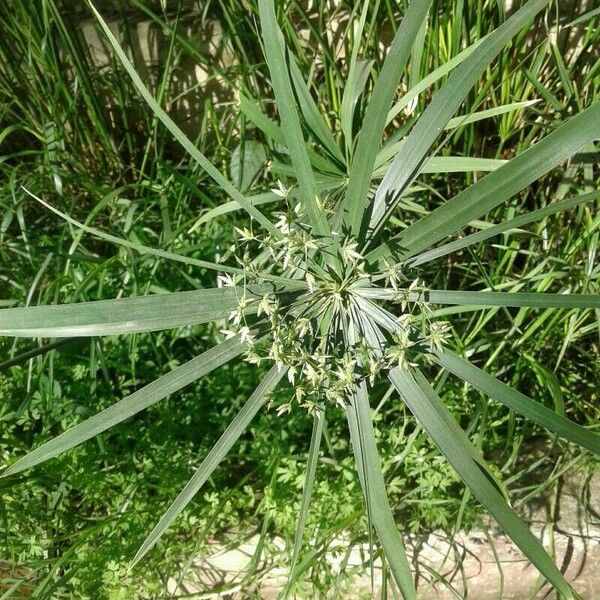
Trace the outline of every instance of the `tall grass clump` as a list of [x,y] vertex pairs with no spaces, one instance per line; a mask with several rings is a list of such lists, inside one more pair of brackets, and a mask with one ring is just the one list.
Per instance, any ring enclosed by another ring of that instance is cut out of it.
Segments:
[[[370,402],[389,386],[471,492],[552,586],[566,598],[578,597],[544,548],[513,509],[504,485],[439,395],[449,374],[537,425],[589,452],[600,454],[600,436],[567,416],[567,411],[526,395],[477,365],[499,355],[510,341],[517,347],[544,329],[549,320],[565,325],[557,365],[574,337],[594,334],[594,311],[600,309],[594,251],[598,225],[589,221],[579,237],[565,240],[572,252],[588,247],[587,263],[564,277],[543,272],[549,257],[520,252],[509,236],[562,211],[575,210],[591,221],[589,207],[600,195],[593,183],[594,168],[588,157],[600,135],[600,105],[590,65],[579,90],[572,85],[554,49],[532,49],[533,61],[507,83],[479,88],[483,77],[500,61],[502,73],[513,73],[501,54],[548,5],[548,0],[529,0],[510,16],[500,14],[497,27],[484,31],[461,51],[461,24],[455,21],[445,56],[429,25],[440,17],[429,0],[412,0],[403,11],[381,65],[359,58],[362,40],[375,38],[378,9],[366,0],[353,10],[354,37],[345,72],[330,64],[328,92],[315,98],[302,66],[314,59],[291,49],[290,23],[270,0],[258,0],[256,12],[267,71],[247,77],[239,94],[239,112],[260,134],[270,150],[271,191],[252,196],[247,194],[266,149],[250,137],[237,147],[229,178],[186,136],[149,91],[100,13],[91,8],[123,67],[154,116],[230,200],[188,227],[190,236],[213,218],[244,210],[231,233],[236,241],[222,252],[181,253],[117,236],[78,221],[28,190],[33,198],[79,231],[146,257],[156,257],[202,271],[213,285],[190,291],[138,295],[108,300],[7,308],[0,311],[0,334],[54,340],[138,334],[218,322],[219,343],[29,452],[5,469],[4,478],[19,474],[88,441],[238,358],[265,375],[140,546],[133,562],[141,561],[202,488],[262,408],[272,400],[282,421],[306,410],[313,422],[304,484],[285,595],[291,594],[303,568],[303,543],[327,416],[343,414],[365,503],[370,545],[380,545],[396,586],[404,598],[416,597],[409,559],[389,502]],[[493,156],[470,156],[480,148],[476,123],[495,117],[503,119]],[[495,317],[508,323],[498,346],[472,343]],[[483,243],[500,239],[507,248],[493,271]],[[266,110],[253,94],[264,89],[263,75],[272,90],[275,110]],[[554,199],[537,208],[523,202],[530,190]],[[518,260],[523,269],[521,278],[496,283]],[[462,138],[464,154],[447,154],[445,144]],[[523,136],[523,148],[515,156],[509,149],[511,136]],[[539,81],[549,72],[558,73],[553,91]],[[535,365],[542,381],[553,376],[544,365]],[[555,172],[570,160],[567,178],[558,178]],[[440,65],[431,64],[432,45],[440,55]],[[457,187],[456,173],[466,174],[467,185]],[[522,116],[525,109],[536,117],[531,124]],[[492,97],[492,105],[481,110],[486,94]],[[483,219],[490,214],[504,217],[493,223]],[[532,308],[535,320],[522,329]],[[540,102],[551,105],[551,112],[542,112]],[[545,251],[553,250],[546,233]],[[512,210],[498,212],[508,202]]]

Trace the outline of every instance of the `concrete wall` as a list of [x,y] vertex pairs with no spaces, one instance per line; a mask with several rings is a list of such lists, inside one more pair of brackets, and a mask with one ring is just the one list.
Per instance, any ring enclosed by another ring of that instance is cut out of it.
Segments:
[[[171,98],[178,97],[177,101],[166,108],[187,134],[193,137],[197,134],[200,126],[204,104],[207,100],[213,103],[234,100],[235,94],[226,86],[218,73],[232,69],[235,65],[236,55],[224,34],[223,25],[217,20],[202,14],[199,1],[184,0],[179,33],[207,58],[203,65],[188,56],[179,59],[172,74]],[[107,20],[113,32],[121,42],[125,42],[125,48],[142,78],[150,87],[154,88],[158,77],[167,61],[171,34],[149,19],[140,19],[141,12],[118,8],[128,5],[117,0],[97,0],[96,5]],[[80,20],[87,13],[78,8],[68,16],[80,30],[96,65],[101,68],[107,65],[111,53],[95,21],[88,18]],[[546,37],[557,44],[567,59],[580,50],[578,43],[586,25],[565,29],[558,36],[556,20],[550,19],[531,33],[533,45]],[[330,46],[336,49],[336,54],[340,60],[344,60],[344,49],[339,43],[339,36],[346,26],[349,15],[347,8],[340,0],[331,0],[329,4],[331,18],[325,35]],[[597,0],[559,0],[559,22],[563,25],[596,5]],[[163,2],[168,10],[175,10],[179,0],[154,0],[147,5],[154,6],[158,13]],[[304,6],[307,13],[317,20],[315,0],[305,0]],[[522,5],[522,0],[505,0],[505,8],[509,14]],[[306,41],[310,36],[308,29],[300,27],[297,34]],[[129,22],[127,31],[123,31],[119,24],[125,14]],[[382,39],[390,37],[383,32]]]

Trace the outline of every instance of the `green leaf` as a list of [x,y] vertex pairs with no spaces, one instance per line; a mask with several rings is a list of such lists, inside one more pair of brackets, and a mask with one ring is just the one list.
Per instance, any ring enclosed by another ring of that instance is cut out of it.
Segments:
[[551,410],[498,380],[449,350],[444,350],[436,355],[435,359],[438,364],[452,373],[475,387],[488,396],[497,400],[509,408],[545,427],[549,430],[595,453],[600,455],[600,436]]
[[356,104],[366,85],[373,62],[369,60],[358,61],[358,55],[363,35],[364,28],[370,4],[369,0],[364,0],[358,24],[354,35],[347,79],[343,87],[342,101],[340,107],[340,123],[342,132],[344,136],[344,140],[347,156],[350,157],[352,153],[353,141],[353,129],[354,113]]
[[80,222],[60,211],[37,196],[22,186],[22,188],[26,193],[49,210],[67,222],[73,225],[82,231],[88,233],[106,241],[134,250],[143,255],[151,255],[186,264],[219,271],[231,273],[244,274],[243,269],[206,261],[195,259],[171,252],[153,248],[122,238],[112,235]]
[[408,261],[410,265],[415,266],[420,265],[500,234],[523,226],[559,212],[594,200],[600,197],[600,190],[565,199],[551,204],[541,209],[536,210],[467,236],[418,255]]
[[[113,335],[154,331],[209,322],[225,318],[238,306],[238,300],[244,293],[244,288],[232,287],[208,289],[78,303],[0,309],[0,334],[21,337],[80,337]],[[246,294],[261,296],[276,288],[268,284],[246,287]]]
[[364,90],[369,79],[370,72],[374,63],[374,60],[358,60],[354,70],[344,87],[344,92],[340,109],[341,117],[340,119],[348,156],[352,156],[352,150],[354,138],[353,134],[354,116],[358,101]]
[[451,119],[444,128],[447,130],[455,129],[463,126],[469,124],[511,112],[517,110],[531,106],[539,102],[539,98],[531,100],[518,102],[501,105],[490,109],[474,112],[463,116],[459,116]]
[[565,161],[588,143],[600,137],[600,102],[596,102],[586,109],[562,125],[539,142],[449,200],[421,219],[407,228],[399,235],[368,254],[366,260],[373,261],[392,254],[395,247],[406,257],[411,256],[431,246],[446,237],[453,234],[522,190],[543,175]]
[[451,59],[427,75],[416,84],[409,89],[392,107],[387,116],[386,126],[403,110],[423,92],[459,65],[474,52],[487,37],[485,37],[473,43]]
[[274,366],[269,372],[215,444],[189,481],[174,501],[164,513],[157,524],[140,547],[133,560],[133,564],[137,563],[147,553],[184,509],[201,488],[235,443],[267,400],[269,392],[274,389],[287,370]]
[[595,308],[600,308],[600,295],[537,293],[460,291],[444,290],[431,290],[421,293],[410,293],[409,298],[413,301],[422,301],[435,304],[447,304],[473,306],[488,306],[558,308],[576,308],[580,309]]
[[303,489],[300,511],[297,524],[294,543],[292,560],[290,568],[290,581],[294,579],[294,573],[300,553],[304,531],[308,514],[315,478],[317,464],[324,422],[324,415],[321,409],[313,415],[313,426],[308,456],[305,479]]
[[255,219],[273,235],[280,239],[281,233],[277,228],[231,184],[181,130],[160,106],[144,84],[132,65],[112,32],[92,3],[88,0],[90,7],[122,64],[132,80],[136,88],[154,114],[185,149],[188,153],[206,172],[232,199],[236,201]]
[[[490,159],[474,157],[448,156],[434,156],[426,160],[421,171],[423,173],[446,173],[469,172],[487,172],[496,170],[508,162],[502,159]],[[378,178],[384,176],[390,166],[389,163],[374,171],[373,177]]]
[[480,44],[476,52],[467,57],[456,69],[436,94],[406,139],[401,151],[398,155],[375,193],[370,223],[370,237],[376,235],[392,213],[402,193],[417,177],[428,152],[479,77],[511,38],[516,35],[550,0],[531,0],[494,31]]
[[252,140],[243,140],[237,146],[231,155],[230,164],[230,172],[231,178],[241,192],[245,193],[260,172],[264,169],[266,162],[266,154],[263,145],[259,142]]
[[396,526],[387,495],[370,414],[370,409],[366,386],[364,381],[357,391],[351,398],[346,410],[352,445],[368,510],[383,548],[392,573],[397,584],[406,600],[415,599],[416,593],[409,564],[401,536]]
[[372,96],[366,111],[351,165],[347,193],[343,204],[344,222],[351,230],[355,237],[359,234],[362,223],[375,160],[381,144],[387,114],[414,43],[431,4],[431,0],[412,0],[395,35],[374,88]]
[[[286,141],[283,132],[279,125],[272,120],[263,113],[258,105],[252,100],[240,93],[240,108],[244,115],[258,127],[272,143],[286,148]],[[318,171],[326,173],[334,173],[338,176],[343,174],[339,167],[328,158],[316,153],[312,148],[308,147],[308,153],[311,165]],[[285,165],[285,173],[291,177],[295,177],[295,169],[291,166]]]
[[600,7],[589,11],[585,13],[581,16],[563,26],[564,28],[573,26],[590,20],[596,16],[600,15]]
[[289,64],[291,77],[298,100],[299,105],[306,124],[316,138],[330,154],[334,158],[342,164],[345,164],[345,159],[333,135],[329,126],[320,112],[312,97],[309,89],[298,67],[294,58],[290,57]]
[[277,23],[273,0],[258,0],[259,12],[266,59],[281,121],[283,133],[293,166],[300,190],[300,194],[309,218],[317,235],[332,237],[324,213],[317,204],[317,190],[306,144],[302,131],[296,106],[296,102],[290,82],[286,57],[286,52],[283,35]]
[[[241,209],[241,205],[235,201],[230,201],[213,208],[201,215],[187,231],[188,234],[192,233],[202,225],[218,217]],[[282,197],[271,192],[266,192],[246,198],[253,204],[258,205],[283,201]]]
[[499,168],[509,161],[501,159],[490,159],[474,157],[448,156],[433,156],[425,161],[421,173],[444,173],[467,172],[484,172],[493,171]]
[[277,123],[264,114],[255,101],[252,100],[240,92],[240,109],[245,116],[259,128],[272,143],[278,144],[284,146],[286,142],[284,136],[283,132]]
[[397,368],[390,371],[390,379],[411,411],[418,420],[444,456],[481,503],[539,571],[558,591],[568,598],[577,597],[541,544],[519,517],[512,510],[494,484],[473,458],[472,454],[475,450],[460,429],[440,398],[422,375],[417,371],[414,376],[410,373]]
[[[574,308],[583,309],[600,308],[600,297],[596,295],[539,293],[464,291],[442,290],[428,290],[423,292],[413,291],[408,292],[408,300],[412,302],[422,302],[432,304],[441,304],[458,305],[471,307],[480,306],[487,306],[557,308]],[[356,293],[364,298],[390,300],[397,298],[398,294],[397,290],[382,288],[364,288],[356,290]]]
[[16,462],[3,473],[3,477],[23,471],[58,455],[86,441],[129,418],[189,384],[239,355],[245,347],[237,336],[223,342],[159,378],[85,421],[73,427],[34,450]]

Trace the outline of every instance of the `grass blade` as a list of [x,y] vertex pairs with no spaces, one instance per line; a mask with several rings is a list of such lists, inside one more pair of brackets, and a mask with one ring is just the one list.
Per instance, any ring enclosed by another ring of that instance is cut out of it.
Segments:
[[364,0],[362,6],[361,12],[352,47],[347,79],[345,83],[340,108],[340,125],[344,138],[344,142],[347,156],[350,157],[352,153],[353,141],[353,123],[356,104],[365,87],[373,62],[368,60],[359,62],[358,55],[363,35],[364,28],[370,4],[369,0]]
[[286,371],[274,365],[256,389],[216,443],[175,500],[164,513],[157,524],[140,547],[133,560],[134,565],[149,551],[201,488],[241,435],[267,399],[269,392],[274,389]]
[[190,265],[231,273],[244,274],[244,270],[239,268],[196,259],[188,257],[171,252],[153,248],[118,237],[89,226],[76,220],[52,206],[22,186],[22,188],[26,193],[49,210],[64,220],[85,232],[104,240],[136,251],[143,255],[151,255],[179,262]]
[[[240,93],[240,109],[248,119],[254,123],[265,135],[272,143],[286,147],[286,140],[283,132],[279,125],[263,113],[258,105],[252,100]],[[311,164],[316,171],[322,171],[326,173],[334,173],[338,175],[342,174],[340,168],[327,157],[322,156],[309,147],[308,152],[309,159]],[[295,171],[293,166],[284,165],[289,169],[288,176],[295,177]],[[251,201],[252,197],[247,199]],[[317,189],[319,188],[317,181]]]
[[449,121],[445,127],[446,130],[454,129],[489,118],[502,115],[510,112],[531,106],[539,102],[539,99],[518,102],[501,105],[490,109],[474,112],[473,113],[453,118]]
[[519,392],[478,368],[465,359],[448,350],[444,351],[436,355],[436,362],[441,366],[463,380],[469,383],[488,396],[497,400],[512,410],[536,422],[551,431],[595,453],[600,455],[600,436],[588,430]]
[[549,0],[531,0],[488,36],[479,46],[476,52],[467,57],[456,69],[436,94],[406,139],[401,152],[397,156],[392,166],[376,191],[369,225],[371,237],[376,235],[393,211],[402,193],[416,178],[428,152],[479,77],[500,52],[507,42],[514,36],[546,6]]
[[[85,337],[147,332],[209,322],[227,317],[238,305],[238,300],[244,293],[244,288],[230,287],[208,289],[107,300],[66,304],[0,309],[0,335],[20,337]],[[246,287],[246,293],[261,296],[274,288],[270,285]]]
[[595,103],[562,125],[539,142],[455,196],[415,223],[406,228],[400,235],[387,242],[367,255],[369,261],[377,260],[392,253],[394,248],[399,249],[405,257],[411,256],[429,247],[448,236],[453,234],[522,190],[540,177],[565,161],[588,143],[600,137],[600,101]]
[[432,0],[412,0],[399,26],[374,88],[373,93],[366,111],[350,170],[347,194],[343,202],[344,221],[355,237],[359,234],[362,223],[375,160],[381,144],[387,114],[414,43],[428,12]]
[[240,109],[244,115],[260,129],[271,142],[284,146],[286,142],[283,132],[279,125],[262,112],[256,102],[247,97],[242,93],[240,93]]
[[600,190],[565,199],[551,204],[541,209],[536,210],[467,236],[418,255],[408,261],[410,265],[417,266],[433,260],[508,231],[515,229],[557,213],[594,200],[600,197]]
[[[422,292],[408,292],[408,300],[412,302],[423,302],[433,304],[458,305],[470,307],[483,306],[523,307],[544,308],[574,308],[583,309],[600,308],[600,299],[599,295],[537,293],[539,292],[527,293],[438,290],[429,290]],[[398,297],[398,292],[392,289],[380,288],[364,288],[357,291],[360,296],[371,299],[390,300]]]
[[427,75],[416,84],[409,89],[407,93],[400,98],[392,107],[387,115],[386,126],[397,117],[397,115],[411,104],[420,94],[442,78],[459,65],[475,51],[487,36],[473,43],[451,59]]
[[314,416],[306,473],[301,503],[300,513],[298,519],[295,536],[292,561],[290,568],[290,583],[295,579],[295,571],[301,549],[303,536],[314,485],[317,464],[323,429],[324,419],[323,413],[319,410]]
[[193,382],[197,379],[239,355],[244,347],[238,336],[223,342],[159,378],[85,421],[75,426],[30,452],[7,469],[1,476],[5,477],[23,471],[54,457],[86,441],[127,419]]
[[[220,216],[239,210],[242,208],[237,201],[230,201],[213,208],[201,215],[187,231],[188,234],[191,234],[201,226]],[[282,197],[270,192],[265,192],[247,198],[249,202],[258,205],[269,203],[282,202]]]
[[[463,435],[459,436],[457,430],[462,431],[439,397],[423,376],[417,371],[414,376],[408,372],[395,368],[390,373],[390,379],[411,411],[419,421],[441,452],[481,503],[527,557],[551,584],[567,598],[577,597],[541,544],[528,528],[509,506],[489,477],[473,459],[470,451],[465,444]],[[449,419],[455,424],[452,428],[448,426]]]
[[[192,258],[179,254],[150,247],[145,245],[112,235],[78,221],[47,203],[24,188],[22,188],[25,192],[52,212],[81,230],[111,243],[132,249],[143,255],[150,255],[194,266],[227,273],[241,275],[248,275],[246,270],[220,263],[216,263]],[[231,201],[211,210],[197,221],[190,231],[194,229],[200,224],[207,222],[216,217],[241,208],[237,201]],[[286,286],[291,281],[287,278],[260,272],[250,274],[266,281],[277,282]],[[275,194],[269,193],[247,198],[253,205],[280,200]]]
[[281,234],[276,227],[231,184],[226,178],[191,141],[159,105],[139,76],[125,54],[119,43],[100,14],[89,0],[90,7],[122,64],[129,75],[138,91],[155,115],[189,154],[224,191],[234,200],[238,202],[246,211],[273,235],[280,239]]
[[353,449],[359,472],[362,472],[361,483],[369,511],[389,565],[395,580],[406,600],[415,599],[416,594],[409,564],[401,536],[396,526],[387,495],[372,423],[366,386],[363,382],[346,409]]
[[372,60],[360,60],[349,74],[348,80],[344,88],[344,92],[340,109],[340,125],[344,136],[344,140],[347,156],[352,156],[352,152],[354,139],[354,116],[357,104],[366,87],[374,61]]
[[281,121],[281,127],[295,172],[300,191],[300,195],[309,218],[317,235],[330,237],[331,233],[324,212],[318,207],[316,185],[296,106],[296,102],[289,77],[285,47],[282,33],[277,23],[273,0],[259,0],[259,12],[266,59]]
[[[472,172],[487,172],[496,170],[508,162],[502,159],[492,159],[473,157],[449,156],[433,156],[425,161],[421,170],[422,173],[449,173]],[[383,177],[390,167],[389,163],[374,171],[373,178]]]
[[308,127],[327,152],[341,164],[345,164],[345,159],[329,127],[314,101],[307,84],[295,60],[290,58],[289,65],[291,78],[296,92],[301,112]]
[[410,294],[410,299],[414,301],[422,301],[437,304],[444,304],[474,306],[532,307],[537,308],[575,308],[579,309],[600,308],[600,296],[596,295],[573,294],[533,293],[490,292],[439,290],[432,290],[421,293]]

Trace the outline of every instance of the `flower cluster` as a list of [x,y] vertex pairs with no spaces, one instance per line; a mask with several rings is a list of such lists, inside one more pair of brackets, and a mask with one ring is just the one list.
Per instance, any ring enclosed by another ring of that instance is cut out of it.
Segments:
[[[220,278],[223,285],[235,286],[239,291],[238,304],[229,317],[229,327],[222,332],[228,337],[239,335],[244,343],[246,360],[255,364],[270,361],[285,369],[297,402],[312,411],[324,400],[343,405],[357,384],[367,379],[371,384],[381,372],[396,366],[410,368],[430,359],[433,353],[439,350],[450,333],[448,324],[434,319],[428,304],[422,298],[425,287],[417,277],[411,281],[401,267],[387,265],[385,271],[370,274],[356,242],[350,238],[337,238],[335,249],[311,236],[310,230],[288,214],[280,214],[276,226],[281,236],[258,235],[248,228],[238,228],[239,243],[234,250],[244,249],[241,262],[247,274],[244,278],[227,276]],[[259,281],[259,272],[302,283],[292,291],[284,289],[258,293],[253,285]],[[334,253],[341,268],[336,271],[324,267],[321,255],[326,252]],[[290,411],[291,402],[280,407],[279,411]],[[383,278],[386,287],[376,286]]]

